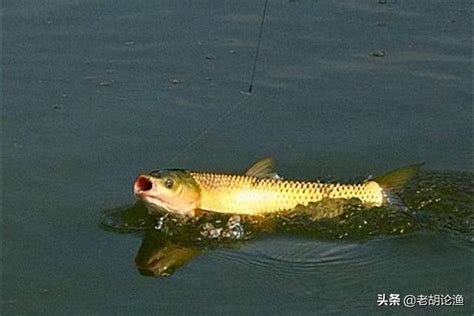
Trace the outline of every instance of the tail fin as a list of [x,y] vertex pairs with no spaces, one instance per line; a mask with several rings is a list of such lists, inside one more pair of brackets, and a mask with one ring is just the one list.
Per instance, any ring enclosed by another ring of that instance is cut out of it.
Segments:
[[373,179],[381,186],[384,192],[384,204],[390,204],[395,205],[401,207],[405,207],[405,206],[397,194],[403,189],[406,184],[419,170],[424,163],[419,163],[421,164],[416,164],[407,166],[394,170]]

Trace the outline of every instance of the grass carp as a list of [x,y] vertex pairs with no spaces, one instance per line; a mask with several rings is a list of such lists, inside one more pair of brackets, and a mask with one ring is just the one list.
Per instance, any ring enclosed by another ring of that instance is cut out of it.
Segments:
[[390,172],[381,176],[358,183],[351,184],[337,183],[329,183],[282,179],[274,171],[274,161],[269,157],[256,163],[243,175],[193,171],[181,169],[171,169],[157,170],[138,176],[134,184],[134,192],[136,197],[143,200],[149,210],[162,209],[176,214],[188,216],[196,216],[201,210],[222,213],[249,215],[262,215],[294,209],[298,205],[307,205],[311,202],[318,202],[325,198],[334,199],[359,199],[364,205],[376,207],[386,204],[403,205],[399,199],[397,194],[419,169],[422,164],[411,165]]

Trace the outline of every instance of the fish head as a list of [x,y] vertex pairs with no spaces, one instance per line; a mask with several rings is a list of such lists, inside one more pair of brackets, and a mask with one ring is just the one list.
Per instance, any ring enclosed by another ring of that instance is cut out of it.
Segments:
[[187,216],[195,216],[195,211],[199,208],[200,202],[200,191],[199,187],[188,171],[179,169],[167,169],[163,170],[156,170],[146,174],[138,176],[134,184],[134,193],[136,197],[143,200],[148,209],[152,212],[156,210],[162,209],[175,214]]

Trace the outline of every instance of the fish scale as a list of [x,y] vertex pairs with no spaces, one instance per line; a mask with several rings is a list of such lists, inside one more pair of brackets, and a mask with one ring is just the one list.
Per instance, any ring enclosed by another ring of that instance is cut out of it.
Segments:
[[384,196],[382,187],[376,181],[368,181],[361,183],[353,184],[328,183],[262,178],[250,176],[195,172],[189,173],[199,187],[201,196],[200,205],[201,209],[225,213],[243,214],[254,215],[277,212],[292,209],[300,204],[305,206],[312,202],[317,202],[324,198],[343,199],[358,198],[365,204],[376,206],[382,205]]

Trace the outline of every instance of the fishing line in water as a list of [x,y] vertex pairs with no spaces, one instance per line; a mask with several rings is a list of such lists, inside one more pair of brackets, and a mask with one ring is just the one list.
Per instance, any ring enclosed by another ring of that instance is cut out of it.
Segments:
[[[247,97],[239,102],[230,107],[216,120],[206,128],[200,133],[179,152],[171,159],[171,163],[173,162],[184,154],[197,143],[214,128],[226,118],[239,108],[247,99]],[[257,64],[259,55],[261,40],[262,39],[264,23],[268,4],[268,0],[265,0],[264,3],[262,15],[258,37],[253,65],[251,73],[251,77],[249,86],[248,91],[240,91],[243,95],[250,96],[253,89],[253,85],[255,77],[256,69]]]

